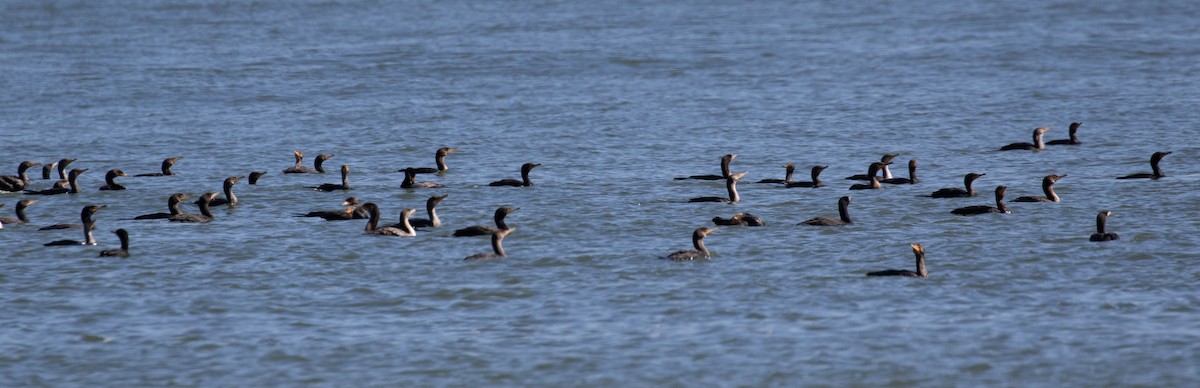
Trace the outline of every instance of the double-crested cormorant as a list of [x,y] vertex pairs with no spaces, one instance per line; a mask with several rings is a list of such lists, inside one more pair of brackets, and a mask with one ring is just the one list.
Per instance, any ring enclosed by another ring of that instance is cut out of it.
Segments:
[[783,179],[772,178],[766,179],[762,179],[756,183],[766,183],[787,184],[792,182],[792,178],[794,173],[795,167],[794,163],[788,163],[784,165],[785,169],[785,178]]
[[509,228],[505,222],[505,218],[508,214],[519,210],[519,208],[505,207],[501,207],[496,209],[494,216],[495,227],[478,225],[462,228],[454,231],[453,236],[458,237],[488,235],[493,233],[498,230],[505,230]]
[[58,162],[51,162],[49,163],[43,164],[42,173],[42,179],[47,180],[52,179],[52,173],[54,169]]
[[493,252],[476,254],[465,258],[464,261],[479,261],[503,258],[506,254],[502,245],[502,241],[507,235],[516,230],[516,228],[510,228],[512,229],[499,230],[492,234],[491,241]]
[[168,218],[170,222],[199,223],[207,223],[212,221],[214,217],[210,210],[210,202],[219,195],[213,191],[202,195],[197,202],[199,206],[200,214],[184,213],[174,215]]
[[1043,135],[1052,128],[1048,127],[1039,127],[1034,129],[1032,135],[1033,143],[1022,142],[1012,143],[1001,147],[1000,150],[1040,150],[1044,149]]
[[380,210],[377,204],[371,203],[366,203],[362,207],[367,210],[370,216],[367,224],[364,230],[365,234],[396,236],[415,236],[415,231],[408,222],[408,218],[416,209],[402,209],[400,214],[401,220],[400,227],[388,226],[378,227],[380,216]]
[[829,165],[816,165],[812,167],[810,172],[812,181],[807,182],[803,181],[798,181],[786,183],[786,187],[790,188],[797,187],[817,188],[825,186],[819,178],[820,175]]
[[325,161],[335,156],[336,155],[320,154],[315,158],[314,163],[315,169],[310,169],[302,165],[303,161],[303,153],[298,150],[294,151],[295,163],[293,167],[283,170],[284,173],[305,173],[309,174],[324,173],[323,164]]
[[168,213],[154,213],[136,216],[133,220],[160,219],[166,219],[179,214],[182,214],[181,205],[183,200],[187,198],[187,195],[180,193],[175,193],[168,197]]
[[114,232],[120,240],[120,249],[116,249],[104,250],[99,253],[99,257],[129,257],[129,237],[128,232],[124,229],[118,229]]
[[1106,233],[1106,218],[1111,215],[1111,211],[1101,211],[1097,214],[1096,221],[1096,226],[1097,232],[1090,236],[1090,241],[1099,242],[1117,240],[1119,239],[1118,233]]
[[726,226],[765,226],[765,222],[759,217],[750,213],[743,212],[739,212],[728,218],[715,217],[711,220],[717,225]]
[[362,206],[358,206],[358,199],[355,197],[348,197],[340,204],[347,207],[345,209],[336,211],[313,211],[296,217],[319,217],[329,221],[360,219],[365,219],[369,218],[369,212],[365,210]]
[[1058,175],[1051,174],[1044,177],[1042,181],[1042,188],[1045,196],[1023,196],[1013,200],[1016,202],[1059,202],[1060,200],[1059,196],[1054,192],[1053,187],[1054,183],[1064,177],[1068,176],[1068,174]]
[[26,190],[24,194],[35,195],[51,195],[64,194],[69,191],[68,186],[70,181],[64,180],[60,180],[55,182],[52,188],[48,189],[33,191],[35,190]]
[[436,212],[436,206],[445,199],[448,195],[442,195],[440,196],[432,196],[427,199],[426,206],[426,210],[429,217],[428,219],[413,219],[409,220],[411,226],[416,228],[429,227],[437,228],[441,225],[441,221]]
[[489,183],[489,186],[511,186],[515,187],[532,186],[533,184],[529,177],[529,174],[532,169],[541,165],[538,163],[524,163],[521,168],[521,180],[509,179],[503,179]]
[[79,188],[78,179],[79,175],[89,170],[87,169],[80,169],[76,168],[71,170],[67,178],[69,186],[70,187],[68,191],[69,194],[77,194],[81,192]]
[[448,167],[445,161],[445,157],[458,149],[459,148],[441,147],[435,152],[435,158],[436,168],[422,167],[424,168],[413,168],[419,173],[434,173],[443,174],[448,171]]
[[134,175],[136,177],[149,177],[170,176],[174,175],[173,171],[171,170],[173,165],[179,160],[183,158],[181,156],[164,159],[161,165],[161,172],[155,173],[145,173]]
[[56,167],[60,180],[64,180],[68,179],[66,168],[75,161],[78,159],[73,159],[65,158],[59,160]]
[[1046,142],[1046,145],[1077,145],[1081,144],[1077,137],[1076,133],[1081,123],[1077,122],[1072,122],[1069,127],[1069,139],[1051,140],[1053,141]]
[[914,184],[918,183],[918,178],[917,180],[916,173],[917,163],[915,159],[908,162],[908,170],[909,178],[896,178],[886,179],[880,180],[881,183],[896,184]]
[[8,225],[28,223],[29,220],[24,210],[29,206],[37,203],[37,200],[31,199],[24,199],[17,202],[15,209],[16,218],[10,217],[0,217],[0,224]]
[[40,165],[40,163],[29,161],[23,161],[18,166],[18,172],[16,176],[0,176],[0,191],[15,192],[21,192],[25,190],[29,182],[29,178],[26,172],[28,169],[34,166]]
[[853,224],[853,221],[850,216],[848,210],[848,206],[851,201],[851,196],[844,196],[838,199],[838,205],[839,219],[834,219],[827,217],[818,217],[809,219],[800,223],[799,225],[826,226],[839,226]]
[[1158,179],[1166,176],[1159,167],[1159,163],[1163,157],[1172,153],[1172,151],[1160,151],[1154,153],[1150,159],[1150,163],[1152,168],[1153,173],[1140,173],[1119,177],[1116,179]]
[[688,202],[725,202],[730,204],[734,204],[741,200],[736,188],[736,183],[749,172],[741,172],[743,173],[732,174],[726,177],[726,185],[728,197],[701,197],[691,198]]
[[327,191],[325,192],[340,190],[350,190],[348,176],[350,169],[348,165],[342,165],[340,170],[341,172],[341,184],[324,183],[318,186],[314,187],[315,190],[320,191]]
[[724,179],[730,175],[731,173],[730,165],[732,160],[736,158],[736,154],[727,154],[721,157],[720,167],[722,175],[694,175],[686,177],[678,177],[674,180],[685,180],[689,179],[706,180],[719,180]]
[[95,221],[93,218],[94,214],[108,205],[90,205],[82,208],[80,216],[82,226],[85,239],[81,242],[76,240],[60,240],[44,244],[46,246],[79,245],[97,245],[93,236],[93,231],[95,228]]
[[267,174],[267,172],[261,171],[253,171],[248,174],[248,184],[252,185],[256,185],[259,178]]
[[[227,177],[223,182],[223,192],[226,198],[214,198],[207,202],[209,206],[215,206],[226,205],[233,206],[238,204],[238,199],[233,191],[233,186],[243,178],[242,176]],[[195,203],[199,205],[202,200],[197,200]]]
[[869,184],[855,184],[850,187],[849,190],[875,190],[882,189],[880,182],[880,178],[876,175],[878,171],[887,166],[890,162],[877,162],[871,164],[868,169]]
[[[884,154],[880,159],[880,163],[882,163],[881,169],[884,173],[883,179],[891,179],[892,177],[890,171],[888,167],[899,154]],[[871,175],[859,174],[849,176],[844,179],[851,180],[870,180]]]
[[79,224],[55,224],[42,227],[37,230],[41,231],[68,229],[75,229],[88,226],[86,225],[93,220],[92,216],[101,209],[107,207],[107,205],[91,205],[89,206],[85,206],[81,212],[81,218],[82,222]]
[[1004,195],[1006,190],[1006,186],[998,186],[995,190],[995,207],[984,205],[977,205],[957,208],[951,211],[951,213],[961,215],[974,215],[992,213],[1002,213],[1006,214],[1011,213],[1003,200]]
[[928,278],[928,272],[925,267],[925,252],[921,243],[912,243],[911,246],[916,259],[916,271],[891,269],[882,271],[871,272],[867,273],[867,276],[896,276]]
[[107,172],[105,178],[106,184],[98,189],[102,191],[117,190],[125,190],[126,188],[122,185],[116,183],[114,178],[121,176],[127,176],[127,174],[121,170],[117,169],[112,169]]
[[445,187],[443,184],[431,182],[416,182],[415,178],[418,173],[417,169],[410,167],[398,171],[404,172],[405,176],[404,180],[402,181],[401,188],[411,189],[420,188],[440,188]]
[[964,185],[967,189],[951,188],[943,188],[931,193],[930,197],[937,198],[947,198],[972,197],[977,194],[973,188],[973,182],[980,177],[986,175],[986,173],[976,173],[972,172],[965,175],[964,178]]
[[703,227],[697,229],[693,232],[692,239],[694,250],[682,250],[674,252],[668,255],[666,259],[674,261],[689,261],[697,259],[706,259],[710,257],[710,252],[705,246],[703,240],[709,234],[718,229],[718,227],[707,228]]

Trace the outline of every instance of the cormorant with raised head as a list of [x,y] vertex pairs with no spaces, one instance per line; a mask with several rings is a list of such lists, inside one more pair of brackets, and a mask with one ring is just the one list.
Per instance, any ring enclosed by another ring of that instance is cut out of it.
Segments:
[[348,165],[342,165],[340,169],[341,173],[341,184],[325,183],[321,185],[314,187],[315,190],[320,191],[327,191],[325,192],[340,190],[350,190],[348,175],[350,170]]
[[1116,179],[1158,179],[1166,176],[1159,167],[1159,162],[1166,156],[1172,153],[1172,151],[1160,151],[1155,153],[1149,158],[1153,173],[1139,173],[1119,177]]
[[977,194],[973,188],[973,182],[980,177],[986,175],[986,173],[976,173],[972,172],[965,175],[964,178],[964,185],[967,189],[951,188],[943,188],[936,191],[931,194],[930,197],[937,198],[947,198],[972,197]]
[[97,245],[93,235],[93,231],[95,228],[95,221],[93,215],[100,210],[108,205],[90,205],[82,208],[80,217],[84,235],[84,241],[70,240],[59,240],[44,244],[46,246],[82,245]]
[[1033,137],[1033,143],[1022,142],[1012,143],[1004,146],[999,149],[1003,151],[1010,150],[1044,150],[1043,135],[1052,128],[1048,127],[1038,127],[1033,130],[1032,139]]
[[1004,195],[1006,190],[1006,186],[998,186],[995,190],[995,207],[984,205],[977,205],[957,208],[951,211],[951,213],[961,215],[974,215],[992,213],[1001,213],[1006,214],[1011,213],[1003,200]]
[[[233,190],[233,186],[243,178],[242,176],[235,176],[224,179],[223,183],[223,192],[226,198],[213,198],[208,203],[209,206],[215,206],[226,205],[233,206],[238,204],[238,199]],[[200,205],[200,200],[196,200],[196,204]]]
[[855,184],[849,187],[849,190],[877,190],[882,189],[880,182],[880,178],[876,175],[878,171],[887,166],[890,162],[885,163],[883,162],[877,162],[871,164],[868,169],[869,184]]
[[168,213],[154,213],[136,216],[133,220],[160,219],[166,219],[179,214],[182,214],[181,205],[183,200],[187,198],[187,194],[178,193],[168,196]]
[[521,180],[511,179],[503,179],[489,183],[489,186],[502,186],[523,187],[532,186],[533,182],[529,179],[529,174],[532,169],[541,165],[538,163],[524,163],[521,168]]
[[170,222],[199,223],[207,223],[212,221],[214,217],[210,210],[210,202],[219,195],[214,192],[204,193],[199,199],[198,202],[200,214],[184,213],[174,215],[168,218]]
[[[882,179],[891,179],[892,177],[890,171],[888,167],[899,154],[898,153],[894,154],[884,154],[880,159],[880,163],[882,163],[881,171],[883,171],[884,175]],[[871,175],[859,174],[849,176],[844,179],[851,180],[870,180]]]
[[113,232],[117,235],[120,241],[120,249],[116,249],[104,250],[99,253],[100,257],[129,257],[129,237],[128,232],[124,229],[118,229]]
[[880,180],[881,183],[896,184],[915,184],[919,182],[916,176],[917,163],[915,159],[908,161],[908,170],[909,178],[896,178],[886,179]]
[[785,178],[783,179],[774,178],[762,179],[756,183],[766,183],[787,184],[792,182],[792,178],[794,173],[795,167],[794,163],[787,163],[784,165],[785,169]]
[[18,166],[16,176],[0,176],[0,191],[13,192],[21,192],[25,190],[29,182],[29,178],[26,172],[28,169],[34,166],[40,165],[40,163],[29,161],[23,161]]
[[1044,177],[1042,181],[1042,189],[1045,195],[1046,196],[1023,196],[1013,200],[1016,202],[1060,202],[1060,197],[1053,191],[1053,186],[1055,182],[1064,177],[1068,176],[1068,174],[1058,175],[1052,174]]
[[172,168],[175,163],[183,157],[181,156],[164,159],[160,166],[161,172],[153,173],[145,173],[134,175],[136,177],[149,177],[170,176],[174,175]]
[[505,230],[509,228],[505,222],[505,219],[508,214],[519,210],[519,208],[507,207],[501,207],[496,209],[494,216],[495,227],[478,225],[462,228],[454,231],[453,236],[457,237],[486,235],[491,234],[498,230]]
[[258,180],[258,179],[267,174],[267,172],[261,171],[252,171],[252,172],[248,174],[249,181],[248,182],[249,185],[256,185]]
[[838,205],[839,219],[834,219],[827,217],[817,217],[801,222],[802,225],[823,226],[839,226],[853,224],[853,221],[850,216],[848,210],[848,206],[851,201],[851,196],[844,196],[839,198]]
[[429,227],[437,228],[441,225],[441,221],[436,212],[436,207],[449,195],[443,195],[439,196],[432,196],[427,199],[426,205],[426,209],[429,219],[410,219],[409,221],[412,227],[418,228]]
[[1096,226],[1097,232],[1090,236],[1090,241],[1099,242],[1117,240],[1120,238],[1117,233],[1106,232],[1106,218],[1111,215],[1111,211],[1101,211],[1097,214],[1096,221]]
[[1077,137],[1077,131],[1081,123],[1077,122],[1072,122],[1069,127],[1069,139],[1051,140],[1053,141],[1046,142],[1046,145],[1077,145],[1081,144]]
[[121,176],[127,176],[127,174],[121,170],[117,169],[112,169],[107,172],[105,178],[106,184],[98,189],[102,191],[119,190],[125,190],[126,188],[122,185],[116,183],[114,178]]
[[692,239],[694,249],[690,250],[682,250],[674,252],[668,255],[666,259],[673,261],[689,261],[699,259],[706,259],[710,257],[710,253],[703,241],[707,235],[718,229],[718,227],[707,228],[703,227],[697,229],[693,232]]
[[481,253],[470,256],[464,259],[464,261],[481,261],[502,258],[506,256],[505,252],[502,245],[502,241],[507,235],[516,230],[516,228],[499,230],[492,234],[491,240],[491,244],[493,251],[492,253]]
[[689,179],[706,180],[719,180],[724,179],[730,175],[731,173],[730,165],[732,160],[736,158],[736,154],[726,154],[721,157],[720,162],[721,175],[694,175],[686,177],[678,177],[674,180],[685,180]]
[[830,166],[827,165],[816,165],[811,168],[810,173],[812,181],[804,182],[806,181],[798,181],[786,183],[786,187],[790,188],[797,187],[818,188],[824,186],[819,177],[824,170]]
[[913,277],[928,278],[928,272],[925,266],[925,252],[921,243],[912,243],[910,245],[916,258],[916,271],[891,269],[882,271],[871,272],[867,273],[867,276],[894,276]]
[[31,199],[25,199],[18,201],[15,207],[15,218],[11,217],[0,217],[0,224],[8,225],[29,223],[29,220],[25,212],[26,208],[38,202],[37,200]]
[[408,217],[416,210],[411,208],[401,210],[401,227],[387,226],[379,227],[380,211],[378,205],[371,203],[367,203],[363,205],[370,215],[368,222],[364,230],[364,234],[395,236],[415,236],[415,231],[408,222]]
[[691,198],[688,202],[723,202],[731,204],[734,204],[740,201],[740,196],[736,189],[736,183],[749,172],[741,172],[743,173],[732,174],[726,177],[726,186],[728,197],[701,197]]
[[445,161],[445,157],[458,149],[459,148],[441,147],[435,153],[435,158],[436,168],[423,167],[421,168],[413,168],[419,173],[432,173],[445,174],[448,170],[448,166]]

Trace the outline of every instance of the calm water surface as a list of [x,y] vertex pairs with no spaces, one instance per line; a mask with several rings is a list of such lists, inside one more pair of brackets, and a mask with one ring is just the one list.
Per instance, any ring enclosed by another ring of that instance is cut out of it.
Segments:
[[[925,4],[898,2],[541,2],[203,1],[157,2],[9,1],[0,6],[0,167],[78,157],[83,194],[45,197],[28,211],[33,225],[9,225],[0,232],[0,383],[11,386],[112,385],[578,385],[639,386],[1186,385],[1200,379],[1198,176],[1189,164],[1199,156],[1200,5],[1190,1],[978,1]],[[363,221],[327,222],[292,215],[335,208],[348,193],[319,193],[305,187],[337,181],[337,174],[284,176],[292,150],[336,154],[328,166],[351,165],[352,195],[382,205],[387,219],[437,193],[450,195],[440,208],[446,226],[409,239],[362,236]],[[919,163],[920,184],[853,192],[854,225],[834,229],[794,226],[809,217],[833,216],[851,176],[888,151]],[[168,194],[218,191],[222,178],[269,170],[258,186],[236,185],[242,205],[218,209],[211,224],[186,225],[128,220],[161,209]],[[515,206],[506,260],[464,264],[461,258],[490,249],[486,238],[448,238],[452,229],[487,222],[497,206]],[[692,229],[744,210],[766,218],[767,228],[723,227],[705,240],[716,255],[710,260],[679,264],[658,259],[688,245]],[[1039,194],[1042,175],[1070,174],[1056,185],[1063,203],[1010,203],[1013,214],[961,217],[948,214],[955,207],[990,203],[992,187],[1007,185],[1010,197]],[[749,171],[739,204],[688,204],[689,197],[725,195],[720,182],[674,181],[673,176],[717,173],[718,157],[734,152],[734,171]],[[79,231],[39,232],[39,225],[77,221],[80,206],[108,204],[98,216],[98,246],[42,247],[43,242],[78,237]],[[1028,140],[1032,127],[1051,126],[1047,139],[1062,139],[1071,121],[1081,121],[1083,145],[1036,152],[997,152],[1002,144]],[[457,146],[448,174],[422,176],[446,189],[401,190],[399,168],[430,165],[439,146]],[[781,177],[786,163],[828,165],[825,189],[788,189],[748,182]],[[180,155],[175,177],[121,179],[129,191],[98,192],[106,169],[153,173],[163,158]],[[910,242],[926,244],[931,278],[866,279],[865,271],[911,267]],[[986,172],[977,198],[936,200],[919,196],[955,185],[970,171]],[[1146,171],[1151,152],[1173,150],[1163,163],[1168,179],[1118,182],[1115,176]],[[1086,241],[1099,210],[1113,210],[1109,224],[1123,239],[1103,245]],[[515,177],[524,162],[540,162],[531,188],[487,188],[489,181]],[[98,250],[115,247],[117,227],[131,231],[134,255],[125,260],[96,258]],[[22,194],[0,195],[7,216]]]

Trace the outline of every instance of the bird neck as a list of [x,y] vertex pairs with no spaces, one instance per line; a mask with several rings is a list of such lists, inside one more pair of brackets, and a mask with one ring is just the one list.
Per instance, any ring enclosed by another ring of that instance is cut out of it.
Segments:
[[491,238],[491,243],[494,253],[499,256],[506,256],[505,252],[502,245],[503,235],[499,233],[494,233]]

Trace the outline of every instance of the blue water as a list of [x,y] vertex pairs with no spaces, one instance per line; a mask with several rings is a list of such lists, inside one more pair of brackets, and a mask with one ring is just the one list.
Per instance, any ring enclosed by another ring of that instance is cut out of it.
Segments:
[[[935,385],[1076,386],[1119,385],[1183,386],[1200,379],[1197,175],[1189,165],[1199,154],[1200,4],[1192,2],[970,1],[933,4],[898,2],[448,2],[295,1],[73,2],[11,1],[0,4],[0,168],[76,157],[84,193],[43,197],[29,211],[31,225],[7,225],[0,233],[0,384],[11,386],[312,385],[889,386]],[[362,236],[363,221],[328,222],[291,215],[334,208],[347,194],[381,205],[387,220],[442,193],[444,227],[407,238]],[[241,205],[216,209],[214,223],[193,225],[128,220],[140,214],[162,211],[168,194],[219,191],[222,178],[268,170],[258,185],[235,185]],[[844,180],[887,152],[900,153],[892,172],[904,177],[904,162],[918,159],[920,184],[849,193]],[[448,238],[453,228],[488,223],[497,206],[515,206],[504,260],[464,264],[461,258],[490,249],[486,238]],[[659,258],[689,246],[691,230],[740,210],[764,217],[767,228],[722,227],[707,238],[712,260],[676,264]],[[1009,198],[1039,194],[1042,175],[1069,174],[1055,186],[1063,203],[1010,203],[1013,214],[958,217],[949,210],[989,202],[995,185],[1008,185]],[[735,153],[734,172],[749,171],[737,205],[685,203],[689,197],[725,195],[721,182],[675,181],[674,176],[717,173],[718,158]],[[38,226],[77,221],[81,206],[108,204],[97,216],[99,246],[43,247],[42,242],[81,237],[79,231],[42,232]],[[433,151],[457,146],[446,175],[424,175],[445,189],[401,190],[399,168],[432,165]],[[802,167],[826,163],[826,189],[788,189],[748,182],[781,177],[787,161]],[[1028,140],[1033,127],[1053,126],[1046,139],[1062,139],[1077,120],[1083,145],[1032,152],[996,152],[1001,145]],[[172,178],[120,178],[129,191],[98,191],[105,171],[154,172],[163,158],[183,155]],[[865,278],[866,271],[912,266],[909,243],[922,242],[928,252],[929,279]],[[324,175],[283,175],[296,151],[336,154]],[[850,193],[855,225],[835,229],[794,226],[809,217],[836,215],[836,199]],[[942,200],[919,197],[942,187],[955,187],[971,171],[988,173],[976,183],[980,197]],[[1164,180],[1118,181],[1115,176],[1147,171],[1151,152],[1173,150],[1163,163]],[[539,162],[530,188],[488,188],[489,181],[515,177],[524,162]],[[1113,210],[1109,225],[1121,241],[1088,243],[1099,210]],[[97,258],[98,250],[116,247],[115,228],[130,230],[132,258]],[[350,164],[352,192],[316,193],[306,187],[337,182],[336,167]],[[24,195],[4,194],[5,216]],[[36,170],[31,188],[50,187]]]

